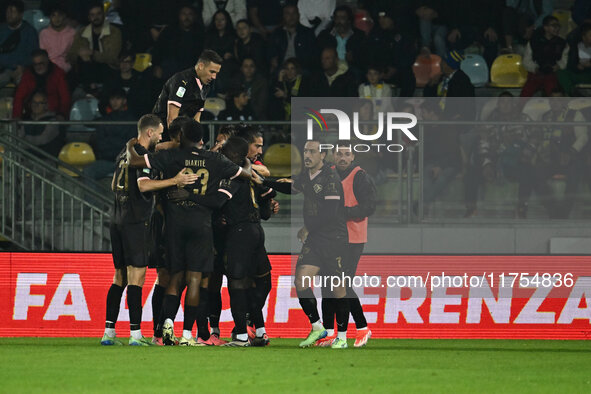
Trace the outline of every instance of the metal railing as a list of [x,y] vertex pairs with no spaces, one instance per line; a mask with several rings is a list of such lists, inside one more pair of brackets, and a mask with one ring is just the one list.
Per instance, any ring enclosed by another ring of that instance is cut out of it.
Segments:
[[81,175],[79,170],[60,161],[19,138],[15,137],[11,127],[0,133],[0,143],[4,148],[4,152],[0,152],[1,163],[0,176],[0,234],[17,246],[25,250],[80,251],[109,250],[109,233],[108,229],[109,217],[110,197],[101,185],[92,181],[84,182],[61,171],[60,167]]
[[[23,249],[52,250],[110,250],[107,224],[110,220],[109,211],[112,201],[111,190],[90,180],[83,182],[60,171],[58,167],[64,167],[78,175],[83,175],[80,170],[61,162],[54,157],[16,137],[14,132],[20,125],[37,124],[53,124],[63,126],[79,125],[92,126],[108,124],[132,125],[136,122],[72,122],[50,121],[36,122],[0,121],[0,127],[7,129],[0,132],[0,144],[6,150],[0,156],[3,160],[0,176],[0,235],[10,240]],[[398,154],[395,159],[397,170],[387,181],[393,192],[383,201],[389,208],[375,215],[374,222],[406,224],[420,223],[424,221],[423,186],[425,160],[423,146],[425,135],[424,127],[434,125],[460,125],[464,126],[499,125],[547,126],[551,125],[580,126],[581,122],[507,122],[489,121],[437,122],[421,120],[417,128],[419,139],[417,144],[406,147],[406,156]],[[289,130],[293,123],[284,121],[262,122],[237,122],[214,121],[202,123],[207,127],[209,140],[213,142],[216,129],[221,125],[243,123],[261,125],[267,130]],[[289,218],[291,200],[286,196],[284,207],[288,213],[284,218]],[[413,202],[417,202],[418,214],[413,214]],[[399,130],[394,144],[403,140]],[[416,164],[418,173],[413,172]],[[264,140],[267,147],[270,141]]]

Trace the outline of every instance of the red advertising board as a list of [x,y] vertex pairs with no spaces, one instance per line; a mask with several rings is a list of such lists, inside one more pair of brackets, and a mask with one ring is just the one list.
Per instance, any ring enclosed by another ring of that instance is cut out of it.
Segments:
[[[365,287],[357,289],[363,304],[368,323],[375,338],[499,338],[588,339],[591,335],[591,256],[362,256],[357,275]],[[105,254],[0,253],[0,336],[79,337],[101,337],[104,328],[106,294],[112,281],[113,269],[111,255]],[[309,331],[309,323],[301,310],[292,283],[290,255],[272,255],[271,259],[273,270],[273,285],[265,312],[267,330],[272,337],[302,337]],[[151,295],[156,276],[154,270],[148,270],[144,290],[143,331],[146,336],[152,335]],[[223,287],[222,335],[229,335],[232,325],[227,290]],[[117,326],[120,337],[127,335],[130,325],[124,296]],[[182,307],[176,319],[177,329],[182,329]],[[351,324],[351,335],[355,331]]]

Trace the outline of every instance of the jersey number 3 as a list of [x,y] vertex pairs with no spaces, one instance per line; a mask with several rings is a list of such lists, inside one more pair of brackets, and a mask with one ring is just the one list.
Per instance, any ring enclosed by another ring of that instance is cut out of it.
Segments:
[[195,184],[193,191],[194,194],[205,195],[207,190],[207,185],[209,177],[209,171],[203,168],[199,169],[195,172],[191,169],[187,168],[185,172],[187,174],[195,174],[199,176]]

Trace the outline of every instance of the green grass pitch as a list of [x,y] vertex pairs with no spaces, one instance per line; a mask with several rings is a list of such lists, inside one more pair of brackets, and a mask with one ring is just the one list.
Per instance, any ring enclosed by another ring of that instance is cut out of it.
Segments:
[[335,350],[328,348],[299,349],[297,339],[273,339],[268,348],[204,348],[156,347],[144,348],[128,347],[100,347],[99,339],[3,338],[0,342],[1,392],[144,392],[276,392],[337,392],[342,393],[393,392],[591,392],[591,341],[479,340],[371,340],[366,348]]

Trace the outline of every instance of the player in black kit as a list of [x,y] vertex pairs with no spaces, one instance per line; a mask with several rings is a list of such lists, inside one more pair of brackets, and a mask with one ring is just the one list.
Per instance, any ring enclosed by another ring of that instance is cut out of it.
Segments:
[[[291,192],[301,192],[304,196],[303,216],[307,236],[302,237],[304,243],[296,265],[295,285],[300,303],[312,326],[312,330],[306,339],[300,343],[300,347],[312,346],[320,339],[326,337],[327,332],[321,322],[317,307],[317,302],[310,286],[313,276],[320,274],[329,276],[334,275],[342,279],[343,271],[342,260],[348,238],[345,216],[343,188],[339,176],[333,168],[324,162],[326,152],[320,152],[320,141],[307,141],[304,147],[304,164],[306,168],[291,186]],[[332,289],[332,294],[335,298],[336,319],[338,328],[338,334],[331,348],[347,348],[346,335],[349,311],[349,301],[345,298],[346,288],[342,282],[340,286]],[[265,184],[274,187],[277,191],[290,193],[289,184],[265,181]]]
[[[165,223],[167,230],[167,254],[171,277],[170,283],[166,291],[162,313],[165,319],[163,330],[163,339],[165,343],[170,341],[174,336],[173,324],[172,320],[176,311],[183,273],[186,279],[187,291],[185,300],[183,336],[179,342],[180,345],[196,346],[197,342],[192,338],[192,327],[197,317],[198,311],[200,285],[203,273],[211,272],[213,267],[213,246],[211,226],[211,207],[188,200],[181,201],[165,201]],[[162,172],[166,178],[184,168],[186,172],[198,175],[197,183],[186,187],[190,193],[206,198],[210,194],[218,193],[219,184],[222,179],[241,177],[251,179],[250,167],[242,168],[218,153],[206,151],[198,148],[202,143],[203,127],[195,121],[182,126],[180,149],[165,150],[141,156],[133,149],[135,140],[128,141],[128,152],[131,166],[154,168]]]
[[152,112],[158,116],[167,127],[178,116],[187,116],[199,121],[207,95],[211,86],[211,82],[215,80],[220,70],[223,60],[215,51],[209,50],[205,50],[200,56],[195,66],[191,68],[181,71],[175,74],[165,83]]
[[[129,283],[127,293],[130,317],[131,336],[128,344],[138,346],[150,346],[150,342],[142,336],[140,328],[142,311],[142,288],[149,256],[150,233],[150,219],[155,201],[150,191],[162,187],[177,185],[183,186],[194,181],[193,177],[181,174],[162,181],[152,181],[153,175],[151,170],[130,168],[127,159],[126,148],[116,158],[116,169],[112,182],[112,189],[115,193],[114,212],[110,230],[115,270],[114,282],[107,295],[106,329],[100,344],[105,345],[122,344],[116,339],[115,328],[122,293],[127,283]],[[138,138],[134,150],[147,154],[161,139],[163,128],[159,118],[153,115],[144,115],[138,122]],[[150,186],[146,186],[147,181]]]

